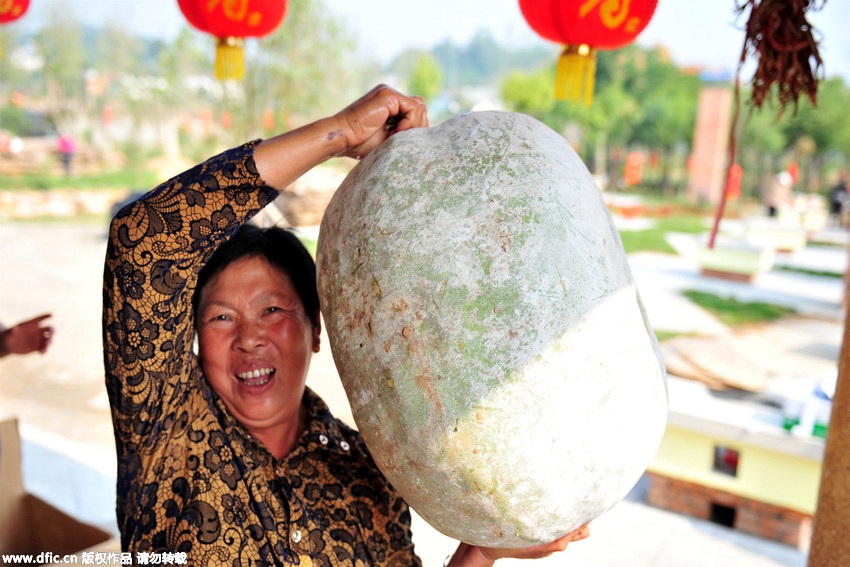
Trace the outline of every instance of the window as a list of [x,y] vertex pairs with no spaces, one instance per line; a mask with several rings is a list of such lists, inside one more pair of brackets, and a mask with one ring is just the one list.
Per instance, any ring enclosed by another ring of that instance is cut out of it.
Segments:
[[738,451],[722,445],[717,445],[714,452],[713,471],[735,477],[737,476],[738,465],[740,456]]

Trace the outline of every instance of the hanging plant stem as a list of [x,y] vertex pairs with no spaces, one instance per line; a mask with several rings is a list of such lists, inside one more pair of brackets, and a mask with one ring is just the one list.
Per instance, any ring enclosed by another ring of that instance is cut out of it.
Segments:
[[811,9],[819,10],[827,0],[746,0],[737,6],[739,15],[750,7],[750,14],[747,22],[745,39],[736,73],[733,119],[729,139],[729,147],[725,182],[709,237],[708,249],[714,248],[720,222],[723,217],[730,187],[736,152],[737,131],[740,112],[740,75],[749,53],[757,59],[757,67],[752,80],[752,104],[759,109],[770,97],[773,86],[778,86],[779,116],[792,101],[796,112],[799,97],[805,94],[816,107],[817,99],[818,78],[822,64],[813,28],[806,19],[806,13]]

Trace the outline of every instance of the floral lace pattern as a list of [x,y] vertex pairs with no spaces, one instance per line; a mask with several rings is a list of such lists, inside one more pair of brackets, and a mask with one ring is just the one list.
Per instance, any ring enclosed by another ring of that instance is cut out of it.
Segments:
[[198,271],[216,247],[278,195],[261,180],[253,161],[253,142],[220,154],[159,186],[142,199],[124,208],[111,223],[104,273],[103,304],[104,362],[118,455],[117,514],[123,549],[154,552],[188,552],[190,565],[264,566],[269,565],[394,565],[421,565],[412,548],[409,508],[378,471],[358,433],[333,417],[322,400],[308,389],[303,400],[310,416],[308,428],[291,454],[279,462],[231,416],[206,382],[193,349],[191,299]]

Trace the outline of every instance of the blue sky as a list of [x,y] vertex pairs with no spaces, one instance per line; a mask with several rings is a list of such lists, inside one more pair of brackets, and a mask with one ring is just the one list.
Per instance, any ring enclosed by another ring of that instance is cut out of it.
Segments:
[[[323,0],[329,10],[344,20],[364,48],[385,62],[407,47],[428,48],[448,38],[464,44],[480,29],[487,29],[499,40],[511,45],[547,45],[556,50],[556,46],[537,37],[522,18],[517,0],[334,0]],[[648,46],[663,45],[669,49],[674,60],[681,65],[695,65],[734,71],[743,43],[743,20],[736,21],[734,0],[660,0],[653,19],[638,39],[638,43]],[[72,10],[79,19],[94,24],[111,19],[132,22],[132,27],[144,35],[171,37],[186,23],[175,0],[31,0],[30,10],[25,17],[30,25],[37,25],[52,5]],[[840,75],[850,83],[850,2],[846,0],[827,0],[822,10],[811,15],[810,20],[822,35],[821,51],[827,76]]]

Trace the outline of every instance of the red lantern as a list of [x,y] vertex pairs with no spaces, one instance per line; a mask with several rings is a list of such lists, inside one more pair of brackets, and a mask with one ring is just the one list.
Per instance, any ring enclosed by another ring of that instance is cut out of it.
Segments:
[[242,79],[244,75],[244,58],[242,47],[245,37],[261,37],[270,33],[283,21],[287,6],[287,0],[178,0],[178,5],[190,24],[201,31],[209,33],[218,38],[216,57],[216,76],[220,79]]
[[596,64],[595,49],[616,49],[633,41],[649,22],[656,8],[657,0],[519,0],[521,12],[532,29],[543,38],[566,45],[559,60],[555,94],[557,99],[578,101],[583,100],[588,107],[592,100]]
[[29,7],[30,0],[0,0],[0,24],[8,23],[22,17]]
[[[30,0],[0,0],[0,24],[5,24],[21,18],[29,7]],[[2,47],[0,44],[0,58],[2,55]]]

